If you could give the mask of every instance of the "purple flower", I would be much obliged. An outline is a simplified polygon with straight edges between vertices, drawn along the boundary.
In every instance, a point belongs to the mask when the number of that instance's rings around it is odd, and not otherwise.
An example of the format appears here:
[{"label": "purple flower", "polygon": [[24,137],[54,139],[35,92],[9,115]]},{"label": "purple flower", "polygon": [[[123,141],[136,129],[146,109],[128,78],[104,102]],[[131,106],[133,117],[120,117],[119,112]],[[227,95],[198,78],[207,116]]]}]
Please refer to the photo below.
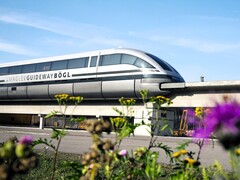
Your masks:
[{"label": "purple flower", "polygon": [[127,154],[127,150],[123,149],[124,150],[121,150],[118,154],[121,156],[126,156]]},{"label": "purple flower", "polygon": [[33,137],[29,135],[25,135],[23,136],[19,139],[19,143],[22,144],[30,145],[33,141]]},{"label": "purple flower", "polygon": [[221,104],[217,104],[206,117],[205,120],[205,128],[197,130],[196,131],[196,137],[202,137],[200,138],[210,137],[212,133],[216,133],[218,135],[224,136],[225,134],[230,135],[228,134],[234,135],[239,133],[240,127],[239,128],[240,122],[240,106],[237,102],[231,101],[230,102],[226,101],[225,102]]},{"label": "purple flower", "polygon": [[195,124],[195,120],[194,117],[195,119],[195,114],[194,110],[190,109],[187,109],[187,120],[188,124]]}]

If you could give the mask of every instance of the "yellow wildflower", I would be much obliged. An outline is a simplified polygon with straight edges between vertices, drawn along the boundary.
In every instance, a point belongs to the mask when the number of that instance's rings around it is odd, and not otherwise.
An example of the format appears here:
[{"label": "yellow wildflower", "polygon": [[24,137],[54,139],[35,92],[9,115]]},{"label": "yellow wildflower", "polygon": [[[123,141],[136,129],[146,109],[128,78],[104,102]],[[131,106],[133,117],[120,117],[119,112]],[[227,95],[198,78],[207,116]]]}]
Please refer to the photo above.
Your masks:
[{"label": "yellow wildflower", "polygon": [[187,164],[192,165],[198,164],[199,162],[198,161],[191,158],[185,158],[185,160],[184,160]]},{"label": "yellow wildflower", "polygon": [[200,118],[202,118],[204,110],[204,108],[202,107],[196,107],[195,111],[195,115]]},{"label": "yellow wildflower", "polygon": [[119,100],[120,104],[123,105],[130,106],[135,105],[136,101],[137,100],[131,99],[126,99],[123,97],[122,96]]},{"label": "yellow wildflower", "polygon": [[179,152],[174,152],[172,155],[173,158],[177,158],[182,154]]},{"label": "yellow wildflower", "polygon": [[187,154],[187,150],[184,149],[179,152],[184,155]]},{"label": "yellow wildflower", "polygon": [[240,148],[239,148],[235,150],[236,155],[238,155],[239,157],[240,153]]}]

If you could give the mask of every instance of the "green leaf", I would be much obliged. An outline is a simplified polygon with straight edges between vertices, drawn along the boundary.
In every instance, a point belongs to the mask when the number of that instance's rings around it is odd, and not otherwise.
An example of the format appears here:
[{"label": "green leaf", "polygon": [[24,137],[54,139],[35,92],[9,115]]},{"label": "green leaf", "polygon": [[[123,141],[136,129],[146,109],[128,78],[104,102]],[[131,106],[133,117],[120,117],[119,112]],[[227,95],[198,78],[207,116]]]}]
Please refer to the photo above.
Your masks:
[{"label": "green leaf", "polygon": [[117,112],[120,116],[124,116],[124,113],[115,107],[113,107],[113,110]]},{"label": "green leaf", "polygon": [[71,118],[70,121],[73,122],[81,122],[85,120],[85,117],[79,117],[77,118]]},{"label": "green leaf", "polygon": [[169,126],[169,124],[165,124],[161,129],[161,131],[165,131]]},{"label": "green leaf", "polygon": [[57,114],[61,112],[57,111],[55,111],[55,110],[51,112],[44,117],[47,119],[53,117]]},{"label": "green leaf", "polygon": [[205,167],[202,167],[202,170],[203,180],[209,180]]},{"label": "green leaf", "polygon": [[44,144],[48,146],[49,147],[50,147],[55,150],[55,147],[53,143],[52,144],[52,140],[47,140],[45,137],[44,139],[40,138],[37,140],[33,141],[32,146],[33,144],[33,147],[37,145]]},{"label": "green leaf", "polygon": [[183,143],[179,143],[181,144],[175,149],[181,150],[182,149],[186,149],[187,146],[191,143],[192,143],[192,140],[186,140],[188,141],[184,141]]},{"label": "green leaf", "polygon": [[51,138],[56,139],[58,140],[59,138],[65,136],[66,134],[67,133],[63,130],[58,130],[54,128],[51,129],[53,130]]},{"label": "green leaf", "polygon": [[169,157],[171,157],[172,152],[173,152],[172,148],[168,146],[163,144],[164,143],[159,143],[158,142],[157,147],[163,149],[164,150],[166,155]]}]

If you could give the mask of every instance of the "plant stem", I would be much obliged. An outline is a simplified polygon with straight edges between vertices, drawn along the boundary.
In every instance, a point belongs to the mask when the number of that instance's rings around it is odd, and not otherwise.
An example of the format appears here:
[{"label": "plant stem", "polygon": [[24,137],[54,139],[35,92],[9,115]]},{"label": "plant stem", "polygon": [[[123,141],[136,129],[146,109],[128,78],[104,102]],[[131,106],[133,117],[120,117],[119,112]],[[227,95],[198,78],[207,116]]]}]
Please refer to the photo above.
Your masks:
[{"label": "plant stem", "polygon": [[56,165],[58,152],[62,138],[63,137],[60,137],[55,151],[54,159],[53,166],[53,170],[51,180],[54,180],[55,173],[56,169]]},{"label": "plant stem", "polygon": [[[54,179],[56,168],[56,164],[57,160],[58,152],[62,138],[62,135],[60,135],[57,145],[57,146],[55,150],[54,160],[53,165],[53,170],[51,180],[55,180]],[[67,107],[66,105],[65,108],[63,115],[62,113],[63,120],[62,131],[65,129],[66,123],[66,116],[65,114]]]}]

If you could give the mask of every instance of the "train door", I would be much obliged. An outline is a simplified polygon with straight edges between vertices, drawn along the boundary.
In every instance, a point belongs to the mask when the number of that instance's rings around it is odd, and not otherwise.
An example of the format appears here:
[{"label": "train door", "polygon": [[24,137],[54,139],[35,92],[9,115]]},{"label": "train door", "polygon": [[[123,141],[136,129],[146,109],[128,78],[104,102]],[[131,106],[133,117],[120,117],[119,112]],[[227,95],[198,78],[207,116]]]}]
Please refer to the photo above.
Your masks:
[{"label": "train door", "polygon": [[87,99],[90,98],[100,99],[102,98],[101,87],[101,81],[98,81],[97,78],[97,74],[96,76],[97,71],[98,57],[100,56],[91,56],[89,59],[87,70],[87,75],[88,73],[89,77],[86,81],[84,81],[77,83],[74,84],[74,90],[75,94],[82,96]]},{"label": "train door", "polygon": [[128,98],[130,98],[135,97],[134,88],[134,80],[130,74],[132,69],[130,68],[132,67],[127,64],[121,64],[122,54],[120,53],[116,53],[118,54],[101,54],[100,58],[99,59],[99,65],[97,71],[98,76],[97,77],[102,80],[102,93],[104,98],[107,99],[114,99],[123,97]]}]

